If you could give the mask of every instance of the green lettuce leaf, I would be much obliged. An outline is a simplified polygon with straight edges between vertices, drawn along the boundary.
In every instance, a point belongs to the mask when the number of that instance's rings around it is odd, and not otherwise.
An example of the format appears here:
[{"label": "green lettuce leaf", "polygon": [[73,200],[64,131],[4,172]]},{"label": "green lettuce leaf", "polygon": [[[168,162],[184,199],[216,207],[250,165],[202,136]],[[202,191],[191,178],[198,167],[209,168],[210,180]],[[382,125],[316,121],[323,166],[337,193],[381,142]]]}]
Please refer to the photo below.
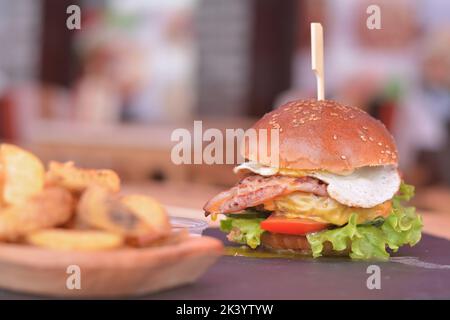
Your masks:
[{"label": "green lettuce leaf", "polygon": [[385,235],[387,245],[395,252],[397,251],[400,246],[407,244],[412,246],[418,243],[421,238],[421,230],[423,225],[421,216],[416,214],[414,207],[409,207],[403,208],[394,208],[390,216],[387,217],[381,228]]},{"label": "green lettuce leaf", "polygon": [[314,257],[318,257],[322,255],[325,241],[331,243],[334,250],[340,251],[350,248],[350,257],[353,259],[366,260],[375,259],[386,260],[390,257],[385,248],[389,248],[395,252],[400,246],[408,244],[412,246],[418,243],[421,238],[422,220],[413,207],[404,207],[401,201],[407,201],[411,199],[414,194],[414,187],[406,184],[402,183],[399,192],[393,199],[393,208],[391,214],[382,222],[379,220],[372,224],[368,223],[360,225],[356,225],[356,213],[350,217],[348,224],[340,228],[308,234],[307,238],[311,246],[312,252]]},{"label": "green lettuce leaf", "polygon": [[254,249],[260,245],[260,240],[261,234],[265,231],[260,228],[260,223],[266,218],[241,218],[229,217],[221,221],[220,225],[220,229],[224,232],[228,233],[228,239],[233,242],[245,244]]},{"label": "green lettuce leaf", "polygon": [[393,207],[402,207],[401,203],[405,201],[406,202],[411,200],[414,196],[415,191],[415,187],[407,184],[403,182],[401,184],[398,192],[394,197],[392,201],[393,203]]}]

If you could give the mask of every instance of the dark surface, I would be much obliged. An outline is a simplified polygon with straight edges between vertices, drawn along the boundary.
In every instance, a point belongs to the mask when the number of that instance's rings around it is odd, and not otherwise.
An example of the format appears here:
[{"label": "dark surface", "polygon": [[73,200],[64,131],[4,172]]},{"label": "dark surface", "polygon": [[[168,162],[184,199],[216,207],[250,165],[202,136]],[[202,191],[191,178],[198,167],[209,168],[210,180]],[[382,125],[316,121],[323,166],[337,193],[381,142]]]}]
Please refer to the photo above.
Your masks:
[{"label": "dark surface", "polygon": [[[358,262],[342,258],[328,258],[296,260],[284,259],[262,259],[226,256],[221,258],[196,284],[153,295],[153,299],[315,299],[450,299],[450,241],[424,234],[421,242],[413,247],[405,247],[392,257],[414,257],[429,264],[420,266],[407,265],[397,262]],[[366,268],[370,265],[379,265],[381,272],[381,289],[368,290],[366,282],[369,275]],[[225,240],[224,236],[219,230],[209,229],[205,234]]]},{"label": "dark surface", "polygon": [[[407,247],[402,248],[394,257],[413,257],[428,264],[419,266],[406,265],[398,262],[357,262],[342,258],[329,258],[293,260],[289,259],[262,259],[224,256],[195,284],[179,288],[142,298],[147,299],[309,299],[450,299],[450,241],[423,234],[423,240],[413,248]],[[381,270],[381,289],[369,290],[366,285],[367,279],[370,275],[365,272],[370,264],[379,266]],[[0,299],[20,299],[33,297],[5,291],[0,291]],[[206,235],[217,237],[225,241],[223,234],[214,229],[206,230]]]}]

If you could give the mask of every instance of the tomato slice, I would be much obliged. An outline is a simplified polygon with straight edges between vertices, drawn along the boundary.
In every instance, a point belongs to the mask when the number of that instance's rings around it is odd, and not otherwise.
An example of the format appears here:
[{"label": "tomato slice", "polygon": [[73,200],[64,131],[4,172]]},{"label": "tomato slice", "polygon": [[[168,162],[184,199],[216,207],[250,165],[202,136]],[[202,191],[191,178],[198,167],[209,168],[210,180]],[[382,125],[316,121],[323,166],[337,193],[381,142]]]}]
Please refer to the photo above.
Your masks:
[{"label": "tomato slice", "polygon": [[328,224],[319,222],[313,220],[301,218],[289,218],[277,216],[271,216],[267,219],[261,222],[261,228],[264,230],[269,231],[273,233],[290,234],[295,235],[304,235],[308,233],[318,231],[327,228]]}]

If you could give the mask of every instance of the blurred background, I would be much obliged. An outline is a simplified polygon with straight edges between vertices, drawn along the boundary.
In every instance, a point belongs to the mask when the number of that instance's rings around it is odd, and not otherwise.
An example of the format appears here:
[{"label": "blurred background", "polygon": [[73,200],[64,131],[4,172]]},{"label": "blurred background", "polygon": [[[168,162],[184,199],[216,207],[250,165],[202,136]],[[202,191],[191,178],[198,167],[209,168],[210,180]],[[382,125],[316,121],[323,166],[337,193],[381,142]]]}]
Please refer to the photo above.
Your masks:
[{"label": "blurred background", "polygon": [[[450,211],[450,0],[193,0],[98,0],[0,0],[0,139],[27,146],[44,160],[74,160],[81,166],[116,169],[129,186],[145,186],[161,197],[171,193],[169,202],[184,205],[198,193],[202,201],[213,193],[212,188],[231,184],[236,181],[228,165],[173,165],[170,160],[171,143],[170,136],[175,127],[192,129],[194,119],[203,120],[203,128],[247,128],[257,118],[289,99],[315,97],[315,77],[311,70],[310,51],[310,22],[320,22],[324,25],[325,43],[325,85],[327,98],[358,106],[383,121],[397,139],[401,169],[406,179],[421,190],[417,199],[421,207]],[[67,7],[74,4],[81,7],[81,30],[70,30],[66,27]],[[373,3],[381,8],[381,30],[368,30],[366,8]]]}]

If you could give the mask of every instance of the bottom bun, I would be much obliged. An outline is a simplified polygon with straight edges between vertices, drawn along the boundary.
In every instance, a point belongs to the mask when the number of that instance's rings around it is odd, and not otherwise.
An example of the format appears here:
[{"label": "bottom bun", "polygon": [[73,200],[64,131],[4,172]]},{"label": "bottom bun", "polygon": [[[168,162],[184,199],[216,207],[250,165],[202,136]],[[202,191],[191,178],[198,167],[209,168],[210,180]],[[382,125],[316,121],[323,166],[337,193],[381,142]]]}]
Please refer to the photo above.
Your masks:
[{"label": "bottom bun", "polygon": [[[278,234],[276,233],[264,232],[261,237],[261,242],[264,247],[268,249],[277,251],[280,250],[294,250],[302,254],[312,256],[311,248],[306,236],[300,235]],[[331,243],[325,241],[322,256],[349,256],[349,249],[341,251],[336,251],[332,249]]]}]

